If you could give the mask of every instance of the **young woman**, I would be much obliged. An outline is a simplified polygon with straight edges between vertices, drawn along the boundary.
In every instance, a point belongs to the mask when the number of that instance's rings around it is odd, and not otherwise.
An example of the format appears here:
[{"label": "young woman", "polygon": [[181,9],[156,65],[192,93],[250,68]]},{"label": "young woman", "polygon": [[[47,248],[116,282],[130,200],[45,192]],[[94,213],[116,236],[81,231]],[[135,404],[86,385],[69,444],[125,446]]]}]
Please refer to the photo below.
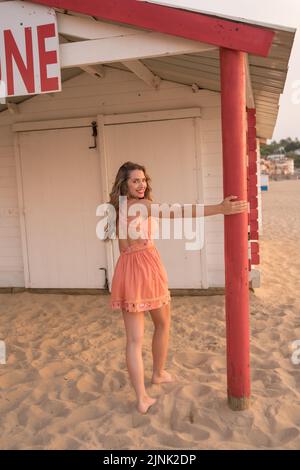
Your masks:
[{"label": "young woman", "polygon": [[[144,378],[144,370],[142,356],[142,346],[144,331],[144,312],[149,311],[154,324],[154,333],[152,343],[153,366],[152,383],[157,384],[172,381],[172,377],[164,368],[167,355],[170,324],[170,293],[168,289],[168,280],[166,271],[161,261],[159,253],[152,240],[154,218],[151,218],[151,206],[152,200],[150,184],[151,180],[144,166],[130,162],[126,162],[118,170],[110,196],[110,202],[116,211],[116,224],[115,231],[119,242],[120,256],[116,265],[112,282],[111,295],[111,309],[122,309],[127,338],[126,351],[126,358],[129,375],[137,397],[137,408],[140,413],[145,414],[156,401],[148,395],[145,389]],[[216,205],[204,206],[204,216],[220,214],[228,215],[240,213],[247,210],[247,201],[232,201],[237,196],[229,196],[221,203]],[[131,215],[133,204],[137,204],[140,209],[139,216]],[[193,204],[192,216],[196,217],[196,208]],[[174,212],[170,212],[167,217],[174,218]],[[164,213],[159,213],[159,217],[166,217]],[[120,204],[120,195],[122,201],[127,204]],[[107,230],[112,230],[108,223]],[[182,210],[180,217],[185,215]]]}]

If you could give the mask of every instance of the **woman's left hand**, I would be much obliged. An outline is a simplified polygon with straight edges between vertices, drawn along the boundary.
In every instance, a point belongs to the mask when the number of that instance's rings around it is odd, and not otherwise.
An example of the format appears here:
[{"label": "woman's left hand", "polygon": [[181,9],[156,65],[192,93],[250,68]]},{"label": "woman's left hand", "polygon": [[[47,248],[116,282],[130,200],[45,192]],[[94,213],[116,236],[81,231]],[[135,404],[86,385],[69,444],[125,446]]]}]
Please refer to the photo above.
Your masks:
[{"label": "woman's left hand", "polygon": [[232,201],[232,199],[237,199],[238,196],[234,196],[233,195],[226,197],[220,205],[221,207],[221,213],[224,215],[231,215],[240,213],[244,212],[248,210],[248,202],[243,200],[239,201]]}]

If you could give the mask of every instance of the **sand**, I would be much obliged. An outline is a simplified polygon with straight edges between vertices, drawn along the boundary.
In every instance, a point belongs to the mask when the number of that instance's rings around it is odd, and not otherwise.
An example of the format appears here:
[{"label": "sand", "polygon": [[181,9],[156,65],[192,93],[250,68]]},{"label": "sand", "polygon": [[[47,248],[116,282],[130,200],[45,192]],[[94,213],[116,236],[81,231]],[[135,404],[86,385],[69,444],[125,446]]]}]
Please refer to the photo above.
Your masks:
[{"label": "sand", "polygon": [[172,297],[172,328],[168,362],[169,370],[178,376],[176,383],[151,386],[151,336],[153,329],[150,317],[146,313],[144,354],[146,382],[150,394],[158,399],[147,415],[141,415],[136,411],[134,393],[129,383],[124,356],[125,337],[121,314],[108,309],[108,296],[22,293],[0,295],[0,339],[5,340],[7,348],[7,365],[0,365],[0,449],[270,449],[274,448],[295,449],[300,448],[300,366],[291,363],[292,342],[300,338],[300,181],[271,182],[269,192],[263,193],[263,210],[264,230],[261,242],[261,260],[262,286],[250,294],[252,391],[252,405],[248,411],[234,412],[227,407],[226,386],[224,296],[191,297]]}]

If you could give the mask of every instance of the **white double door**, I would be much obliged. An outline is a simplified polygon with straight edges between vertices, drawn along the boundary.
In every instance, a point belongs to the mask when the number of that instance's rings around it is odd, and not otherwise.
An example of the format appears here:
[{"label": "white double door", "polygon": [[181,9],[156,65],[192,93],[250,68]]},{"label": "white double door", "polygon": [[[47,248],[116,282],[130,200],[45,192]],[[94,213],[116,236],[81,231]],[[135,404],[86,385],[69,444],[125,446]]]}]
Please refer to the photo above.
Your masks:
[{"label": "white double door", "polygon": [[[23,241],[26,287],[41,288],[103,288],[105,284],[105,271],[108,261],[107,246],[96,237],[96,225],[99,220],[96,216],[96,208],[102,201],[103,179],[100,169],[100,161],[105,158],[107,167],[107,186],[111,189],[118,168],[127,160],[144,164],[152,179],[154,201],[161,203],[192,203],[198,201],[201,182],[199,167],[201,163],[196,147],[196,118],[186,118],[110,125],[104,125],[104,156],[99,148],[92,149],[91,127],[19,132],[20,168],[23,208]],[[167,270],[170,288],[202,288],[203,273],[206,268],[201,250],[186,250],[187,239],[176,240],[154,240]],[[116,242],[112,249],[115,262],[119,254]],[[108,268],[109,286],[111,283],[111,272]],[[171,221],[171,235],[175,222]]]},{"label": "white double door", "polygon": [[[108,185],[111,189],[118,168],[125,162],[130,161],[145,165],[148,173],[152,179],[153,198],[155,202],[180,203],[195,203],[199,198],[199,186],[201,182],[199,168],[200,162],[196,147],[196,118],[186,118],[145,122],[105,125],[105,149],[108,172]],[[190,241],[185,239],[178,240],[173,239],[169,240],[154,240],[167,271],[169,280],[169,287],[174,288],[202,288],[202,273],[205,268],[200,250],[186,250],[186,243]],[[117,243],[113,243],[114,262],[119,255]],[[173,233],[174,220],[171,224],[171,233]]]}]

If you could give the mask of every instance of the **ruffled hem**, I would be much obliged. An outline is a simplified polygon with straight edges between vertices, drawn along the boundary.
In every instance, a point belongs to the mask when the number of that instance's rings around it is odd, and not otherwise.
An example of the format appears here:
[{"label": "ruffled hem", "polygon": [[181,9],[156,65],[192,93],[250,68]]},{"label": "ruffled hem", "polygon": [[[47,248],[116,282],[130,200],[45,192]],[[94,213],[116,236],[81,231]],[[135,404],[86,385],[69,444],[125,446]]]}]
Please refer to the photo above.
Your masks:
[{"label": "ruffled hem", "polygon": [[146,311],[159,308],[166,304],[168,304],[171,300],[170,291],[166,295],[156,299],[148,299],[138,302],[131,302],[123,300],[117,301],[111,301],[111,309],[123,309],[129,312],[135,312]]}]

